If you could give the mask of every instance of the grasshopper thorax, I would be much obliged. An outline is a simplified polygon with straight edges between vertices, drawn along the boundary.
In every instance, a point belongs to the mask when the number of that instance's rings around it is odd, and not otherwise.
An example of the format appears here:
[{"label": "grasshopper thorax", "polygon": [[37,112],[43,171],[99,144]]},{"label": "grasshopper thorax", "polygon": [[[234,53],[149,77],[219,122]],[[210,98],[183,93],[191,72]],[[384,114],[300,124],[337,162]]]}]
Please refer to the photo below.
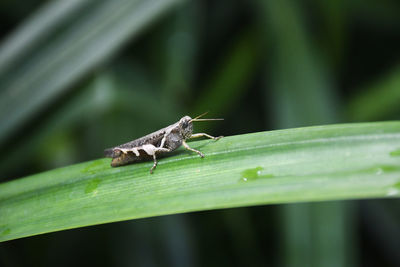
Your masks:
[{"label": "grasshopper thorax", "polygon": [[188,116],[185,116],[181,118],[179,122],[179,128],[182,135],[185,139],[186,139],[190,138],[193,132],[193,127],[192,118]]}]

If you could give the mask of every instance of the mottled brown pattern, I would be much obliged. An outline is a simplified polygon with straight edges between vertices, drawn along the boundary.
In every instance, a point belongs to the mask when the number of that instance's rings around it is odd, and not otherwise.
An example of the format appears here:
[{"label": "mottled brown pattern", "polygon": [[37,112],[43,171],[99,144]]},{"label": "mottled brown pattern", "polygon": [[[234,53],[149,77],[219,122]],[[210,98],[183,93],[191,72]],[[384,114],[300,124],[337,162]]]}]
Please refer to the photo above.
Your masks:
[{"label": "mottled brown pattern", "polygon": [[137,156],[132,152],[128,152],[127,154],[121,153],[117,156],[112,159],[111,166],[114,167],[122,166],[128,164],[136,162],[147,161],[152,159],[152,156],[146,154],[146,152],[142,150],[138,150],[140,155],[138,156]]},{"label": "mottled brown pattern", "polygon": [[[173,151],[183,144],[186,149],[198,153],[201,157],[205,157],[201,152],[189,147],[185,141],[187,139],[191,138],[193,131],[193,125],[192,121],[197,121],[187,116],[185,116],[175,123],[169,126],[137,139],[115,147],[104,150],[105,157],[112,157],[111,167],[116,167],[136,162],[153,159],[154,163],[150,170],[150,174],[157,167],[157,155]],[[192,137],[198,137],[203,136],[217,140],[221,137],[216,138],[202,132],[201,134],[196,134]]]},{"label": "mottled brown pattern", "polygon": [[[149,160],[153,158],[151,155],[149,155],[144,151],[140,149],[140,147],[147,144],[151,144],[156,147],[160,147],[163,137],[168,133],[169,133],[168,137],[165,142],[164,147],[169,149],[172,151],[176,149],[181,145],[183,140],[189,137],[192,133],[193,127],[192,122],[190,122],[191,118],[189,116],[185,116],[179,121],[171,125],[154,132],[142,137],[126,143],[119,145],[115,147],[104,150],[104,155],[107,157],[113,158],[111,166],[115,167],[124,165],[136,162]],[[131,152],[126,154],[117,149],[130,149],[132,148],[137,148],[140,155],[136,157],[135,153]]]}]

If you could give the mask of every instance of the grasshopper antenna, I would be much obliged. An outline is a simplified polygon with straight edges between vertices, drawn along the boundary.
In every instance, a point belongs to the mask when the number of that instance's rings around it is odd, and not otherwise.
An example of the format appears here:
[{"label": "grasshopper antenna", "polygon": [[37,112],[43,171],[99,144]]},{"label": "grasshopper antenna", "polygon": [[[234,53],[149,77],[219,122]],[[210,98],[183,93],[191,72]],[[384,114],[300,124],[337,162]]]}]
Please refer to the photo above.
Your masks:
[{"label": "grasshopper antenna", "polygon": [[209,113],[209,111],[207,111],[203,113],[192,119],[191,121],[197,120],[198,119]]},{"label": "grasshopper antenna", "polygon": [[190,122],[197,121],[208,121],[219,120],[223,120],[225,119],[219,118],[203,119],[199,119],[208,113],[210,112],[208,111],[190,120]]}]

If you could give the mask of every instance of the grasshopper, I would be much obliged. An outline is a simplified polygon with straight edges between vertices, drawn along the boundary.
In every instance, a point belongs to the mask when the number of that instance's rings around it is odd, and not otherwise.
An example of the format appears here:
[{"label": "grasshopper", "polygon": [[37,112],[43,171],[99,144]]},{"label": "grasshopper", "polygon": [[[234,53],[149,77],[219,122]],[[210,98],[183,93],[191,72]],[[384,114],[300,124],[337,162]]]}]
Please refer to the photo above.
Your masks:
[{"label": "grasshopper", "polygon": [[150,170],[152,174],[157,165],[157,155],[167,153],[175,150],[182,145],[187,149],[198,154],[201,158],[205,157],[203,153],[190,147],[186,142],[186,140],[194,138],[205,137],[215,140],[222,138],[224,136],[214,137],[205,133],[199,133],[193,134],[193,122],[200,121],[223,120],[221,119],[199,119],[207,113],[207,112],[192,119],[191,117],[187,116],[182,117],[179,121],[173,124],[145,136],[121,145],[111,148],[105,149],[104,152],[105,156],[112,158],[111,165],[113,167],[123,166],[131,163],[154,159],[154,163]]}]

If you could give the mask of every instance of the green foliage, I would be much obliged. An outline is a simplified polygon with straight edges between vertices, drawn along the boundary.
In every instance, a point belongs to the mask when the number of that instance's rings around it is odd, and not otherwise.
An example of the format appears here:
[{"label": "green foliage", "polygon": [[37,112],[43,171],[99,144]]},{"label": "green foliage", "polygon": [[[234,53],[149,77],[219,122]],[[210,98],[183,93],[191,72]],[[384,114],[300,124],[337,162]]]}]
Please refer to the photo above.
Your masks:
[{"label": "green foliage", "polygon": [[7,240],[49,232],[115,221],[202,210],[264,204],[378,197],[398,197],[400,193],[400,172],[398,152],[400,148],[400,121],[380,123],[349,124],[301,128],[226,137],[218,141],[205,140],[191,143],[193,147],[201,150],[207,155],[204,159],[180,149],[175,155],[161,160],[153,175],[148,174],[152,163],[148,162],[116,168],[109,167],[110,159],[101,159],[57,169],[9,182],[0,184],[0,201],[1,233],[0,240]]},{"label": "green foliage", "polygon": [[24,25],[7,40],[0,52],[0,124],[0,145],[3,145],[6,139],[36,113],[40,112],[48,103],[53,101],[67,90],[72,88],[71,85],[108,58],[125,43],[157,17],[180,0],[145,1],[126,1],[122,0],[108,1],[103,0],[99,1],[83,0],[85,1],[55,1],[49,4]]},{"label": "green foliage", "polygon": [[[45,250],[49,246],[58,248],[76,238],[82,241],[68,257],[83,265],[81,252],[88,248],[98,251],[106,247],[84,233],[96,232],[96,238],[114,247],[103,254],[118,260],[117,266],[155,265],[154,258],[174,266],[188,266],[229,265],[332,266],[354,266],[365,261],[394,266],[399,266],[398,199],[298,203],[305,201],[396,196],[398,185],[389,176],[398,176],[400,147],[387,138],[393,123],[348,125],[336,133],[339,143],[297,143],[299,139],[314,140],[312,136],[291,136],[287,133],[310,133],[312,128],[229,137],[215,143],[208,141],[192,144],[210,155],[204,161],[182,150],[168,158],[162,159],[155,175],[148,175],[151,162],[114,169],[109,168],[109,159],[73,165],[100,157],[102,149],[139,137],[187,115],[195,116],[209,109],[211,117],[223,117],[226,121],[196,125],[196,132],[204,131],[214,135],[230,135],[311,125],[378,120],[399,120],[400,94],[398,40],[400,6],[397,1],[362,0],[346,1],[237,1],[127,0],[33,0],[24,2],[1,0],[0,59],[0,180],[5,181],[35,173],[39,174],[0,185],[0,234],[3,240],[84,225],[124,219],[182,212],[191,207],[197,210],[255,204],[295,202],[289,205],[278,205],[161,217],[40,236],[2,244],[0,248],[0,266],[60,265],[64,249]],[[243,146],[241,153],[227,149],[230,144]],[[287,147],[282,148],[278,133],[287,138]],[[343,147],[350,136],[359,136],[358,140]],[[93,262],[94,258],[86,255],[92,265],[100,265],[107,261]],[[188,172],[198,170],[205,175],[200,177]],[[110,215],[111,207],[125,205]],[[364,135],[377,138],[363,143]],[[23,253],[21,246],[37,253]],[[39,226],[47,229],[28,232]],[[129,242],[125,236],[135,232]],[[378,160],[384,149],[386,157]],[[225,236],[232,240],[226,246]],[[350,134],[352,126],[358,134]],[[71,222],[62,226],[63,219]]]},{"label": "green foliage", "polygon": [[350,101],[348,108],[348,116],[355,121],[367,121],[380,119],[389,116],[391,116],[400,110],[400,105],[399,107],[400,99],[400,67],[396,67],[390,74],[371,85],[368,85],[367,88],[362,88],[361,93]]}]

